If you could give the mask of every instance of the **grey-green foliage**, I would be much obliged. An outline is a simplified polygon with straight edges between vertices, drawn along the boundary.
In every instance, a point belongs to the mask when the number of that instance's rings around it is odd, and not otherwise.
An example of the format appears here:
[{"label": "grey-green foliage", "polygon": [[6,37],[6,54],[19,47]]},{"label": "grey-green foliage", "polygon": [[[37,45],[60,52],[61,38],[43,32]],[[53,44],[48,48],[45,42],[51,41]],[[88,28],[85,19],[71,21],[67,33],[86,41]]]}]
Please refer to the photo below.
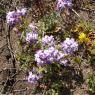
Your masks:
[{"label": "grey-green foliage", "polygon": [[0,8],[0,17],[4,15],[5,13],[6,15],[6,11],[2,8]]},{"label": "grey-green foliage", "polygon": [[45,25],[45,29],[46,31],[52,28],[56,22],[56,21],[58,17],[57,13],[55,12],[51,13],[50,15],[46,15],[41,19],[42,23],[43,21]]},{"label": "grey-green foliage", "polygon": [[88,82],[89,90],[93,93],[95,93],[95,74],[93,72],[93,74],[89,76]]}]

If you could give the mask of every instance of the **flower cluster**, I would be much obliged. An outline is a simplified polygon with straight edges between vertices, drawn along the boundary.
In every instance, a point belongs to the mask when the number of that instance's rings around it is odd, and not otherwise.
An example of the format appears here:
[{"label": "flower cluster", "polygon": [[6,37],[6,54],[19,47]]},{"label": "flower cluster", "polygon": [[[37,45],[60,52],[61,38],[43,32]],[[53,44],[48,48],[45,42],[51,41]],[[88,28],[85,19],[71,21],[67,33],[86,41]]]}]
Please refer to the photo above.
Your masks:
[{"label": "flower cluster", "polygon": [[71,38],[66,38],[66,39],[61,45],[63,50],[65,54],[71,54],[75,51],[78,50],[78,44],[73,38],[69,39]]},{"label": "flower cluster", "polygon": [[27,78],[28,82],[35,84],[37,83],[37,82],[40,78],[41,77],[37,75],[32,73],[33,72],[29,72],[29,74]]},{"label": "flower cluster", "polygon": [[25,37],[26,41],[26,42],[31,43],[29,44],[34,43],[38,40],[38,33],[37,28],[34,24],[33,26],[33,23],[30,23],[28,27],[31,29],[31,32],[27,32],[26,35],[26,39]]},{"label": "flower cluster", "polygon": [[6,17],[7,23],[7,24],[12,25],[18,23],[19,21],[20,16],[24,16],[25,15],[27,10],[25,9],[27,8],[23,8],[23,9],[15,11],[8,12]]},{"label": "flower cluster", "polygon": [[6,18],[8,24],[11,25],[15,24],[15,23],[19,22],[19,19],[18,14],[14,11],[10,11],[12,12],[8,12]]},{"label": "flower cluster", "polygon": [[36,42],[38,39],[38,33],[36,32],[30,32],[26,33],[26,39],[25,37],[26,41],[26,42],[31,43],[31,44]]},{"label": "flower cluster", "polygon": [[72,5],[72,0],[57,0],[57,10],[59,10],[59,11],[63,9],[64,8],[70,8]]},{"label": "flower cluster", "polygon": [[42,65],[46,63],[49,64],[55,62],[59,62],[57,63],[65,64],[61,62],[63,62],[62,58],[63,59],[65,55],[64,56],[63,52],[58,51],[57,49],[53,47],[49,47],[48,49],[36,51],[38,52],[35,54],[35,61],[36,61],[38,65]]},{"label": "flower cluster", "polygon": [[52,36],[45,35],[42,39],[42,46],[44,46],[48,45],[49,47],[54,45],[54,37]]},{"label": "flower cluster", "polygon": [[35,56],[35,60],[37,63],[38,64],[51,63],[55,61],[56,60],[57,60],[58,49],[57,51],[54,47],[50,47],[50,48],[44,50],[40,50],[36,52]]}]

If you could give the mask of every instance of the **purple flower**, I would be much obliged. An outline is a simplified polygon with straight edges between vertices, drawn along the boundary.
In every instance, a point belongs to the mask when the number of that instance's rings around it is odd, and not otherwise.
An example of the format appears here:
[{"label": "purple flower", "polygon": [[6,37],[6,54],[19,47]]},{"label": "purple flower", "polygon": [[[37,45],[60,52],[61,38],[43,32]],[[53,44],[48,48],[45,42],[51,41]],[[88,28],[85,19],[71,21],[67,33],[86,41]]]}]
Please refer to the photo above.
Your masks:
[{"label": "purple flower", "polygon": [[26,34],[26,38],[25,38],[28,43],[35,43],[38,39],[38,33],[33,32],[29,32],[27,33]]},{"label": "purple flower", "polygon": [[21,10],[22,16],[25,16],[27,11],[27,9],[26,8],[22,8]]},{"label": "purple flower", "polygon": [[10,11],[12,12],[8,12],[6,18],[8,24],[11,25],[15,24],[15,23],[19,22],[19,18],[18,14],[14,11]]},{"label": "purple flower", "polygon": [[57,61],[58,52],[59,52],[56,48],[52,47],[49,47],[48,52],[49,52],[51,56],[49,57],[49,61],[53,62],[56,61]]},{"label": "purple flower", "polygon": [[78,44],[73,38],[69,39],[71,38],[66,38],[66,40],[61,44],[63,45],[61,45],[63,50],[65,54],[71,54],[75,51],[78,50]]},{"label": "purple flower", "polygon": [[66,54],[65,54],[61,51],[59,51],[57,57],[58,63],[62,64],[60,65],[66,65],[64,66],[68,65],[65,63],[69,62],[65,59]]},{"label": "purple flower", "polygon": [[64,59],[65,60],[61,60],[60,63],[62,65],[67,66],[67,64],[68,60]]},{"label": "purple flower", "polygon": [[53,47],[49,47],[48,49],[42,50],[37,51],[35,55],[35,61],[36,61],[38,65],[42,65],[46,63],[51,63],[57,61],[58,50]]},{"label": "purple flower", "polygon": [[53,47],[49,47],[48,49],[42,50],[37,51],[35,55],[35,61],[36,61],[38,65],[50,64],[54,62],[56,62],[63,65],[66,65],[67,61],[64,57],[65,57],[65,54],[61,51],[59,51]]},{"label": "purple flower", "polygon": [[35,74],[34,74],[31,72],[29,72],[29,74],[27,78],[28,82],[35,84],[36,84],[40,77]]},{"label": "purple flower", "polygon": [[7,23],[7,24],[12,25],[18,23],[20,19],[19,20],[20,16],[25,16],[27,10],[25,9],[27,8],[24,8],[20,10],[19,9],[15,11],[8,12],[6,17]]},{"label": "purple flower", "polygon": [[21,8],[23,9],[18,9],[17,12],[18,16],[25,16],[27,11],[27,9],[25,8]]},{"label": "purple flower", "polygon": [[59,61],[64,58],[65,54],[63,52],[59,51],[57,57],[58,62]]},{"label": "purple flower", "polygon": [[54,37],[53,36],[49,36],[45,35],[42,39],[42,45],[44,46],[48,45],[49,46],[53,46],[54,44]]},{"label": "purple flower", "polygon": [[35,23],[31,23],[30,22],[29,27],[33,32],[37,32],[37,27],[33,24]]},{"label": "purple flower", "polygon": [[46,57],[43,51],[44,50],[40,50],[36,52],[35,57],[35,61],[38,62],[36,63],[40,65],[44,64],[45,59]]},{"label": "purple flower", "polygon": [[72,5],[72,0],[57,0],[57,10],[61,11],[63,8],[70,8]]}]

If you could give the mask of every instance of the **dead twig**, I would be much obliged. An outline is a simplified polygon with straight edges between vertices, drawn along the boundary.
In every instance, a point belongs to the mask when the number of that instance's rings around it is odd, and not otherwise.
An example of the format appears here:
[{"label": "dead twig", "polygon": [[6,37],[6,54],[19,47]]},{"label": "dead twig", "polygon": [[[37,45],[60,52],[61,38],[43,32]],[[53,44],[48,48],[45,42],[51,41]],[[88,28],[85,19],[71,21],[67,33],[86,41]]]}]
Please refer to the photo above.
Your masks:
[{"label": "dead twig", "polygon": [[22,92],[27,90],[27,88],[19,90],[15,90],[12,92]]}]

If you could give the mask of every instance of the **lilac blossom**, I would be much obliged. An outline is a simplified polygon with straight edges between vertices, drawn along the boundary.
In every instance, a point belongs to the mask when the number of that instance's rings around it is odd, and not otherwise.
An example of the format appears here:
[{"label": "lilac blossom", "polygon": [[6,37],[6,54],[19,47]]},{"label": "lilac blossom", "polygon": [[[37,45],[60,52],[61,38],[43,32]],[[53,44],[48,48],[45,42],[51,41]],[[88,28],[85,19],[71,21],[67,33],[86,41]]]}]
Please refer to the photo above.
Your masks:
[{"label": "lilac blossom", "polygon": [[21,10],[22,16],[25,16],[27,11],[27,9],[26,8],[22,8]]},{"label": "lilac blossom", "polygon": [[31,83],[36,84],[40,77],[38,75],[34,74],[31,72],[29,72],[29,74],[27,78],[28,82]]},{"label": "lilac blossom", "polygon": [[44,54],[45,54],[47,58],[47,62],[51,63],[55,61],[57,61],[57,57],[58,51],[57,49],[53,47],[49,47],[48,49],[44,50]]},{"label": "lilac blossom", "polygon": [[26,34],[26,39],[25,37],[26,41],[26,42],[31,43],[35,43],[38,39],[38,33],[34,32],[29,32],[27,33]]},{"label": "lilac blossom", "polygon": [[54,37],[52,36],[45,35],[42,39],[42,46],[47,46],[45,45],[52,46],[54,45]]},{"label": "lilac blossom", "polygon": [[17,12],[18,16],[25,16],[27,11],[27,9],[25,8],[21,8],[23,9],[17,9]]},{"label": "lilac blossom", "polygon": [[60,63],[62,65],[67,66],[67,64],[68,60],[64,59],[65,60],[61,60]]},{"label": "lilac blossom", "polygon": [[38,62],[36,63],[40,65],[44,64],[45,59],[46,57],[43,50],[40,50],[36,52],[35,57],[35,61]]},{"label": "lilac blossom", "polygon": [[[32,32],[28,35],[30,35],[30,38],[26,37],[28,38],[28,42],[32,42],[31,41],[32,40],[33,41],[37,41],[38,37],[38,32],[37,27],[33,24],[35,23],[30,23],[28,26],[28,28],[30,28]],[[30,41],[29,41],[29,40],[30,40]]]},{"label": "lilac blossom", "polygon": [[65,57],[63,56],[66,56],[63,52],[59,51],[57,57],[58,62],[59,61]]},{"label": "lilac blossom", "polygon": [[8,12],[6,18],[8,24],[11,25],[15,24],[15,23],[19,22],[19,17],[17,13],[15,12],[17,11],[10,11],[12,12]]},{"label": "lilac blossom", "polygon": [[66,39],[61,45],[63,50],[65,54],[71,54],[75,51],[78,50],[78,44],[73,38],[69,39],[71,38],[66,38]]},{"label": "lilac blossom", "polygon": [[7,23],[7,24],[12,25],[18,23],[20,19],[20,16],[25,16],[27,10],[25,9],[27,8],[22,8],[21,10],[17,9],[16,11],[12,11],[8,12],[6,17]]},{"label": "lilac blossom", "polygon": [[65,56],[68,54],[65,54],[61,51],[59,51],[57,57],[58,63],[60,63],[62,65],[66,66],[68,61],[65,59]]},{"label": "lilac blossom", "polygon": [[34,32],[38,31],[37,30],[37,27],[33,24],[35,23],[30,23],[28,27]]},{"label": "lilac blossom", "polygon": [[57,0],[57,10],[61,10],[60,11],[64,8],[70,8],[72,5],[72,0]]},{"label": "lilac blossom", "polygon": [[50,47],[50,48],[43,50],[36,51],[38,52],[35,54],[35,61],[36,61],[38,65],[51,64],[49,63],[57,62],[58,63],[66,66],[67,61],[68,62],[64,57],[66,56],[63,52],[59,51],[53,47]]},{"label": "lilac blossom", "polygon": [[52,63],[59,60],[57,60],[58,50],[53,47],[49,47],[48,49],[42,50],[37,51],[35,55],[35,62],[36,60],[37,64],[42,65],[46,63],[48,64]]}]

